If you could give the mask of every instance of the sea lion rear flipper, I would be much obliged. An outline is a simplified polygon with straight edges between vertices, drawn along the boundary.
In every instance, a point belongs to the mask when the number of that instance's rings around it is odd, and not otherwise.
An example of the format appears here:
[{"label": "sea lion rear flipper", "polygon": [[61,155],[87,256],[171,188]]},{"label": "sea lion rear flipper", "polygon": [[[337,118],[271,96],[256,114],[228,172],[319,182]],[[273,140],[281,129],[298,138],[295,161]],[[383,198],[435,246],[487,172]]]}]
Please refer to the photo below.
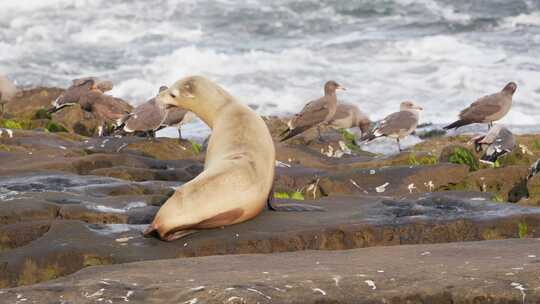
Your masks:
[{"label": "sea lion rear flipper", "polygon": [[267,199],[267,208],[272,211],[277,211],[274,206],[274,199],[275,201],[274,194],[274,185],[273,183]]}]

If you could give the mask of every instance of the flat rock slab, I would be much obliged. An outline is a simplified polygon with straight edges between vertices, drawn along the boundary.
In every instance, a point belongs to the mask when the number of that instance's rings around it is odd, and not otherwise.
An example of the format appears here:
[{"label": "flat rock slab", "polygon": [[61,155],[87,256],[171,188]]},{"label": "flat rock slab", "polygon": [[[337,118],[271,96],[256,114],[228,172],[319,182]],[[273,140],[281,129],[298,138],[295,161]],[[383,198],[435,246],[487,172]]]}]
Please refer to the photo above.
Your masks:
[{"label": "flat rock slab", "polygon": [[490,303],[540,303],[540,239],[506,240],[428,245],[413,245],[369,248],[341,251],[309,251],[263,255],[234,255],[140,262],[120,265],[91,267],[65,278],[47,283],[13,289],[0,290],[0,303],[242,303]]},{"label": "flat rock slab", "polygon": [[[8,249],[0,253],[0,287],[9,287],[37,283],[69,274],[88,266],[123,263],[136,261],[226,254],[269,253],[315,249],[334,250],[374,246],[483,240],[525,237],[540,237],[540,208],[528,208],[507,204],[491,203],[479,193],[448,193],[421,194],[404,200],[385,197],[364,196],[354,197],[329,197],[319,201],[307,201],[301,202],[326,208],[326,212],[264,212],[253,220],[221,229],[207,230],[170,243],[151,238],[143,238],[141,232],[151,220],[157,209],[140,208],[119,214],[108,212],[109,217],[81,216],[74,210],[66,211],[71,217],[62,217],[43,222],[44,215],[39,214],[38,221],[18,221],[15,228],[11,224],[0,226],[0,232]],[[16,231],[25,231],[26,238],[22,241],[16,241]],[[136,225],[130,225],[129,217],[137,217]],[[101,224],[93,219],[100,219],[114,224]],[[64,208],[78,205],[68,203]],[[43,214],[49,214],[46,208]],[[139,214],[130,213],[137,210]]]}]

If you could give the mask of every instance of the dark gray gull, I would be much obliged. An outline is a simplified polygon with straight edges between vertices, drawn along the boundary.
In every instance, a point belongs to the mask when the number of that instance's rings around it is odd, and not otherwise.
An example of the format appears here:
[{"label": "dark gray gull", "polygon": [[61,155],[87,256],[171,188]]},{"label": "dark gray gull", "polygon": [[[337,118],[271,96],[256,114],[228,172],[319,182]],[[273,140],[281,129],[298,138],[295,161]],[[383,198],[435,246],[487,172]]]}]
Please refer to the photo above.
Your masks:
[{"label": "dark gray gull", "polygon": [[331,127],[339,129],[347,129],[357,127],[362,131],[362,134],[366,134],[370,129],[371,123],[372,123],[368,116],[361,111],[359,109],[356,105],[350,104],[351,103],[340,102],[337,106],[336,112],[333,118],[329,123]]},{"label": "dark gray gull", "polygon": [[420,106],[416,105],[413,101],[405,101],[400,104],[400,111],[391,114],[379,121],[375,123],[371,131],[360,139],[363,141],[369,142],[379,137],[386,137],[395,138],[397,142],[399,151],[401,152],[400,139],[402,139],[414,132],[418,124],[419,116],[419,112],[423,110]]},{"label": "dark gray gull", "polygon": [[98,91],[103,93],[112,89],[113,85],[111,81],[106,81],[99,80],[94,77],[86,77],[72,80],[72,85],[62,94],[55,100],[52,103],[53,108],[48,111],[52,113],[57,111],[67,106],[70,106],[78,103],[80,98],[85,94],[91,91]]},{"label": "dark gray gull", "polygon": [[316,100],[308,102],[300,112],[288,123],[288,128],[279,136],[283,136],[280,141],[284,141],[301,133],[313,127],[317,127],[320,140],[320,125],[328,123],[333,117],[336,112],[337,106],[336,90],[345,90],[345,88],[341,86],[336,82],[331,80],[327,82],[324,87],[324,96]]},{"label": "dark gray gull", "polygon": [[495,126],[491,128],[487,134],[478,136],[472,139],[471,141],[475,146],[475,150],[478,152],[485,150],[485,152],[482,156],[480,160],[481,162],[493,165],[499,158],[508,153],[512,152],[516,145],[515,135],[507,128],[499,125],[495,125]]},{"label": "dark gray gull", "polygon": [[5,104],[6,104],[13,99],[18,92],[18,90],[14,83],[9,79],[6,76],[0,75],[0,117],[3,117],[5,108]]},{"label": "dark gray gull", "polygon": [[[166,127],[177,127],[179,135],[179,140],[182,140],[181,131],[181,125],[185,124],[192,120],[194,116],[192,113],[181,108],[175,107],[166,109],[164,105],[156,101],[155,97],[151,99],[135,108],[132,113],[126,116],[123,122],[123,130],[128,133],[141,132],[154,136],[155,132]],[[168,88],[165,86],[161,86],[159,92],[160,92]]]},{"label": "dark gray gull", "polygon": [[512,105],[512,98],[517,88],[517,84],[514,82],[509,82],[500,92],[482,97],[474,102],[468,107],[460,112],[458,120],[451,124],[443,128],[446,129],[456,129],[462,126],[474,123],[488,123],[488,131],[492,126],[494,121],[502,119],[509,111]]},{"label": "dark gray gull", "polygon": [[110,125],[112,127],[117,127],[119,122],[129,113],[132,111],[132,107],[126,102],[119,98],[104,94],[98,90],[92,90],[82,95],[79,99],[79,103],[84,110],[93,113],[99,122],[98,131],[98,136],[103,136]]},{"label": "dark gray gull", "polygon": [[[132,112],[125,116],[119,124],[123,125],[123,130],[128,133],[143,132],[153,136],[154,132],[158,130],[162,125],[162,124],[165,119],[167,111],[164,105],[157,102],[155,97],[154,97],[144,103],[134,108]],[[159,88],[159,92],[166,90],[166,85]]]}]

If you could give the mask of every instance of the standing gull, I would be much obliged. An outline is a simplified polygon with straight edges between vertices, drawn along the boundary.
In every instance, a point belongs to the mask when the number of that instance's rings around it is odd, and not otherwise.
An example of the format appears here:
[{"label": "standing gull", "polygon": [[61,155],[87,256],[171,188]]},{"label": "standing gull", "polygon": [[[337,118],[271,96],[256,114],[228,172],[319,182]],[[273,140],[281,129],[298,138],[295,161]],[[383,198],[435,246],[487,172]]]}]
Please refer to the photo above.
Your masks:
[{"label": "standing gull", "polygon": [[101,124],[98,127],[98,135],[103,137],[105,129],[106,131],[108,126],[117,126],[122,120],[126,114],[131,112],[132,108],[127,102],[109,95],[104,94],[98,90],[93,90],[82,95],[79,99],[79,103],[84,110],[93,113]]},{"label": "standing gull", "polygon": [[6,76],[0,75],[0,117],[3,117],[5,104],[7,104],[17,93],[18,92],[17,88],[14,83],[10,81]]},{"label": "standing gull", "polygon": [[446,129],[456,129],[462,126],[474,123],[488,123],[488,130],[492,127],[494,121],[500,120],[502,118],[508,113],[512,105],[512,98],[517,88],[517,84],[514,82],[509,82],[500,92],[482,97],[474,102],[468,107],[460,112],[458,120],[443,128]]},{"label": "standing gull", "polygon": [[480,161],[484,163],[493,164],[497,161],[497,159],[506,154],[511,152],[514,148],[516,144],[515,138],[512,132],[505,127],[498,125],[494,125],[487,134],[475,137],[471,141],[475,146],[475,150],[478,152],[485,150],[485,152],[481,158]]},{"label": "standing gull", "polygon": [[[163,104],[157,102],[155,97],[134,108],[132,112],[124,116],[124,117],[120,123],[123,124],[123,130],[128,133],[141,132],[145,132],[153,136],[155,131],[159,129],[165,119],[167,110]],[[166,85],[159,88],[159,93],[167,89]]]},{"label": "standing gull", "polygon": [[194,119],[195,115],[191,112],[186,110],[178,107],[174,107],[167,110],[165,119],[162,124],[162,127],[176,127],[178,131],[178,138],[181,142],[183,140],[181,132],[181,126],[188,123]]},{"label": "standing gull", "polygon": [[336,82],[331,80],[327,82],[324,87],[324,96],[316,100],[311,101],[305,105],[303,109],[288,123],[288,128],[279,136],[285,136],[279,141],[284,141],[301,133],[313,127],[317,127],[320,140],[320,125],[327,123],[331,120],[336,112],[337,104],[336,90],[345,90],[345,88],[341,86]]},{"label": "standing gull", "polygon": [[362,137],[362,141],[371,141],[376,138],[381,137],[385,137],[396,138],[400,153],[402,150],[400,144],[400,139],[402,139],[414,132],[417,126],[419,117],[419,111],[423,110],[422,108],[411,101],[405,101],[400,104],[400,111],[389,115],[382,120],[376,123],[372,131],[368,134]]},{"label": "standing gull", "polygon": [[[123,121],[123,130],[128,133],[139,132],[145,132],[154,135],[156,131],[166,127],[178,127],[179,140],[182,140],[180,126],[190,121],[193,117],[192,113],[181,108],[175,107],[166,110],[163,104],[157,102],[155,97],[133,109],[133,112],[126,116]],[[161,86],[159,92],[169,89],[165,86]]]},{"label": "standing gull", "polygon": [[368,132],[372,122],[367,115],[360,111],[357,106],[349,103],[341,103],[337,105],[336,113],[333,118],[329,123],[331,127],[339,129],[345,129],[357,127],[362,131],[362,136]]}]

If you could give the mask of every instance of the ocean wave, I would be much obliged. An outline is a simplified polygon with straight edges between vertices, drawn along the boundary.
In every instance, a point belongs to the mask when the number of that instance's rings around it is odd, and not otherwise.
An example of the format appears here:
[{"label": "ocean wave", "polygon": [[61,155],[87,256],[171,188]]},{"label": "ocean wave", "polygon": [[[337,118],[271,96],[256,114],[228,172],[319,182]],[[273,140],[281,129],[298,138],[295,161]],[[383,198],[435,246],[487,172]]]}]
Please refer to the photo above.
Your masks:
[{"label": "ocean wave", "polygon": [[[29,0],[17,2],[4,1],[0,15],[0,71],[24,86],[42,85],[67,87],[73,78],[90,75],[114,80],[115,87],[111,93],[136,105],[154,96],[161,85],[169,85],[181,77],[196,74],[204,75],[221,84],[242,102],[255,107],[260,114],[289,114],[298,111],[308,101],[321,96],[323,83],[332,78],[350,89],[339,95],[340,100],[356,103],[375,120],[397,110],[401,100],[412,99],[423,105],[426,110],[421,116],[421,121],[448,122],[455,118],[460,110],[480,96],[498,91],[511,79],[519,83],[514,107],[506,119],[507,123],[537,124],[535,119],[540,113],[535,101],[540,99],[540,85],[534,80],[540,78],[540,67],[535,56],[540,50],[540,6],[534,1],[483,1],[472,4],[468,1],[428,0],[345,1],[333,0],[278,0],[270,2],[261,0],[244,1],[180,0],[132,1],[124,0]],[[203,126],[199,123],[187,128],[187,134],[199,132]],[[176,130],[165,131],[176,137]]]}]

